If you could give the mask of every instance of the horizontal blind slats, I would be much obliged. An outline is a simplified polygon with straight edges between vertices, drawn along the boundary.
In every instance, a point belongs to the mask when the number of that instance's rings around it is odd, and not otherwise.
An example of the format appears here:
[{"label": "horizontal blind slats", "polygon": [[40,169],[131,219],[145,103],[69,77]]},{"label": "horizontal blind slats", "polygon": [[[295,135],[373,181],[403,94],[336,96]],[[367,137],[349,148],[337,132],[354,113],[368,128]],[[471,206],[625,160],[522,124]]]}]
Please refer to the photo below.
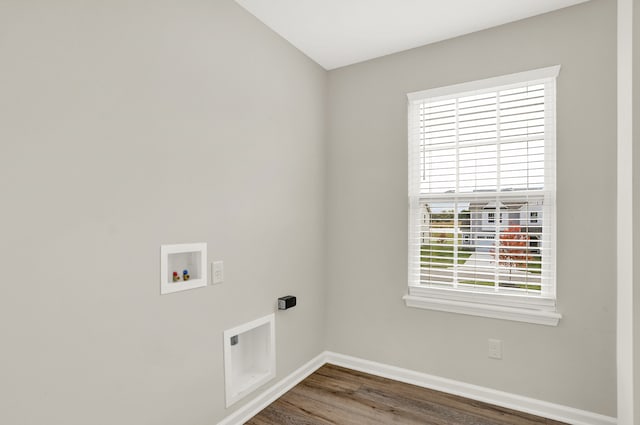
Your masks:
[{"label": "horizontal blind slats", "polygon": [[427,100],[415,104],[416,117],[409,131],[416,143],[409,153],[419,168],[419,181],[414,183],[418,196],[415,214],[416,226],[411,234],[410,246],[417,254],[410,272],[422,284],[470,285],[475,287],[514,288],[538,292],[547,284],[551,242],[549,234],[553,224],[545,212],[551,206],[546,185],[555,183],[553,177],[548,174],[549,166],[545,149],[547,110],[545,84],[523,86],[432,102]]}]

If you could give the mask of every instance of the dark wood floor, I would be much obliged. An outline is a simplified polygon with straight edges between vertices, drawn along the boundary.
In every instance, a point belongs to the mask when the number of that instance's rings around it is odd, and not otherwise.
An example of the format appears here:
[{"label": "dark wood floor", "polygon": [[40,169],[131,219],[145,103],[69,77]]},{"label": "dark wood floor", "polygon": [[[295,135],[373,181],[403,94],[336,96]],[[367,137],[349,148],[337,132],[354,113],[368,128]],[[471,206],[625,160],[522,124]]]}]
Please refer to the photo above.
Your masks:
[{"label": "dark wood floor", "polygon": [[432,425],[499,425],[562,424],[559,422],[415,386],[363,373],[332,365],[325,365],[319,369],[246,423],[252,425],[372,425],[383,424]]}]

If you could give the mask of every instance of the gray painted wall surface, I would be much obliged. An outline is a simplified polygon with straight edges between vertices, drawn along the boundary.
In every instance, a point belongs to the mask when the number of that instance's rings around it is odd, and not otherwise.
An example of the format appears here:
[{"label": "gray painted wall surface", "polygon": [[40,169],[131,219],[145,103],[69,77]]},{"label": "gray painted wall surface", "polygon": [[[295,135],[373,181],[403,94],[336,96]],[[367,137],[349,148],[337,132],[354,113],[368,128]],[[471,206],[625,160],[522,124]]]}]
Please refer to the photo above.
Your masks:
[{"label": "gray painted wall surface", "polygon": [[[607,415],[616,416],[615,326],[616,244],[615,210],[616,182],[616,6],[614,1],[600,0],[481,32],[329,72],[329,120],[327,162],[328,235],[327,258],[328,301],[327,343],[330,350]],[[548,66],[562,64],[558,85],[557,119],[558,307],[564,317],[557,328],[409,308],[405,307],[401,298],[406,292],[407,270],[407,142],[406,93],[441,86]],[[487,338],[504,340],[504,360],[494,360],[487,358]]]},{"label": "gray painted wall surface", "polygon": [[[214,424],[236,408],[225,410],[221,331],[272,312],[277,295],[296,293],[300,306],[277,317],[278,379],[326,349],[615,416],[615,257],[610,247],[615,245],[615,33],[615,1],[595,0],[581,6],[337,70],[328,74],[229,0],[172,2],[4,0],[0,4],[0,267],[4,273],[0,305],[0,424]],[[566,317],[554,328],[405,308],[400,298],[406,291],[406,92],[561,63],[558,85],[559,309]],[[160,297],[159,292],[159,244],[208,241],[210,259],[225,260],[225,284]],[[487,338],[504,339],[503,361],[487,359]]]},{"label": "gray painted wall surface", "polygon": [[634,370],[634,423],[640,423],[640,242],[640,196],[640,0],[633,0],[633,34],[632,38],[633,48],[632,78],[633,100],[632,108],[633,158],[633,231],[634,238],[633,251],[634,264],[633,271],[633,293],[634,297],[633,326],[634,337],[633,346],[634,360],[633,364]]},{"label": "gray painted wall surface", "polygon": [[[222,331],[273,312],[278,295],[297,294],[298,308],[277,316],[278,379],[288,374],[324,350],[324,141],[327,73],[230,0],[90,1],[5,0],[0,3],[0,267],[3,274],[0,301],[0,423],[16,425],[214,424],[232,411],[224,408]],[[207,241],[210,259],[224,259],[226,280],[223,284],[160,297],[159,292],[160,244]]]}]

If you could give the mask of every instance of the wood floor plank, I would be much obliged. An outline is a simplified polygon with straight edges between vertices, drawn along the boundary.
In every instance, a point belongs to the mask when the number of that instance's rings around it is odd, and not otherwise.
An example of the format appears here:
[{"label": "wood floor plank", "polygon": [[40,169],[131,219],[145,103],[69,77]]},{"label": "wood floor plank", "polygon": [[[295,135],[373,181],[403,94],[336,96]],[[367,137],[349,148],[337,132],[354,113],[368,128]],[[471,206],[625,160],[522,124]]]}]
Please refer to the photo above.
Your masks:
[{"label": "wood floor plank", "polygon": [[305,379],[305,383],[320,385],[330,391],[347,391],[349,390],[354,391],[361,387],[362,382],[356,382],[352,380],[348,380],[341,376],[335,377],[325,373],[322,373],[325,371],[324,366],[316,372],[319,373],[314,373]]},{"label": "wood floor plank", "polygon": [[493,405],[464,398],[328,364],[323,366],[246,423],[252,425],[466,425],[562,425],[562,423]]},{"label": "wood floor plank", "polygon": [[364,415],[358,408],[350,403],[346,403],[338,401],[339,399],[328,396],[323,397],[318,393],[312,391],[308,391],[304,387],[300,387],[289,395],[288,400],[291,402],[305,402],[309,413],[333,424],[338,423],[342,423],[345,425],[357,425],[361,424],[362,417],[365,416],[369,418],[369,423],[376,424],[380,422],[368,415]]},{"label": "wood floor plank", "polygon": [[365,387],[359,392],[360,397],[368,399],[373,403],[390,406],[398,411],[409,412],[423,421],[429,417],[434,423],[446,425],[453,423],[463,425],[469,424],[480,425],[495,425],[495,423],[487,420],[479,416],[462,411],[450,408],[428,400],[421,400],[414,398],[403,397],[396,394],[391,394],[385,390],[381,391],[377,389]]},{"label": "wood floor plank", "polygon": [[407,417],[389,406],[384,405],[368,399],[361,396],[359,391],[331,392],[323,391],[322,389],[308,383],[304,383],[296,388],[297,393],[302,393],[308,398],[329,405],[340,405],[340,410],[336,411],[337,415],[332,415],[329,419],[336,423],[347,423],[357,425],[365,423],[370,424],[387,424],[418,425],[422,423]]},{"label": "wood floor plank", "polygon": [[[336,423],[322,419],[322,410],[313,405],[306,400],[297,402],[306,406],[306,409],[296,404],[296,397],[289,394],[285,400],[281,398],[266,408],[253,418],[246,423],[253,425],[293,424],[306,425],[332,425]],[[288,400],[293,398],[293,402]]]},{"label": "wood floor plank", "polygon": [[482,402],[469,399],[438,391],[411,385],[376,376],[331,365],[325,365],[326,369],[321,372],[337,379],[351,379],[355,376],[365,385],[370,385],[374,388],[381,387],[387,392],[391,393],[395,396],[402,396],[419,400],[425,399],[452,409],[469,412],[489,420],[491,424],[513,424],[516,416],[533,424],[558,424],[560,423],[525,413],[519,412]]}]

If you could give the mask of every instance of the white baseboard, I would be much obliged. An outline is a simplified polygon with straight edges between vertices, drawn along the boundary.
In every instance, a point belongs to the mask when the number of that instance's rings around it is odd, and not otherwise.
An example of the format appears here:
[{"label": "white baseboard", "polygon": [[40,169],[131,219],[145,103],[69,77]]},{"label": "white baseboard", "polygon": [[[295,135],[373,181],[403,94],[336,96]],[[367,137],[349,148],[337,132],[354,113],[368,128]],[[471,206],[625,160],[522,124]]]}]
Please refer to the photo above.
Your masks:
[{"label": "white baseboard", "polygon": [[431,375],[331,352],[327,352],[325,359],[328,363],[395,380],[472,399],[527,413],[576,425],[615,425],[617,422],[616,418],[535,399],[512,394]]},{"label": "white baseboard", "polygon": [[224,419],[217,425],[241,425],[326,363],[344,367],[378,376],[387,378],[484,402],[519,411],[528,413],[574,425],[617,425],[616,418],[535,399],[521,396],[410,370],[332,352],[324,352],[319,355],[277,383]]},{"label": "white baseboard", "polygon": [[273,385],[218,423],[218,425],[241,425],[243,424],[277,399],[319,368],[326,363],[326,352],[323,352],[293,372],[289,375]]}]

